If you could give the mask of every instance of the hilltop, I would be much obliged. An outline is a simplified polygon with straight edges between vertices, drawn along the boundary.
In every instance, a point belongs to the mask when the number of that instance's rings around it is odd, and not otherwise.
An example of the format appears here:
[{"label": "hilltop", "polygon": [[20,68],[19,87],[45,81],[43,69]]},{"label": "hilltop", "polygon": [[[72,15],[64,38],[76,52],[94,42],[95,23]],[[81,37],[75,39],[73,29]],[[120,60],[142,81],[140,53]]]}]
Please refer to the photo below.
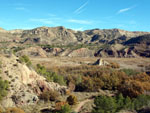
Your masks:
[{"label": "hilltop", "polygon": [[[46,54],[44,56],[54,55],[55,56],[81,56],[85,57],[85,56],[89,57],[93,56],[110,57],[140,57],[138,56],[146,57],[150,57],[149,50],[149,43],[144,43],[149,40],[150,36],[150,32],[143,32],[137,31],[135,32],[127,31],[119,29],[96,29],[81,31],[76,31],[69,29],[66,28],[62,26],[58,26],[60,27],[40,27],[29,30],[13,30],[7,31],[1,28],[0,33],[0,42],[2,47],[5,47],[11,49],[11,48],[20,47],[26,49],[30,44],[30,47],[37,46],[41,47],[41,51]],[[32,52],[32,49],[28,49],[28,50]],[[79,53],[84,53],[85,54],[81,54]],[[41,54],[39,53],[37,52],[37,54]]]}]

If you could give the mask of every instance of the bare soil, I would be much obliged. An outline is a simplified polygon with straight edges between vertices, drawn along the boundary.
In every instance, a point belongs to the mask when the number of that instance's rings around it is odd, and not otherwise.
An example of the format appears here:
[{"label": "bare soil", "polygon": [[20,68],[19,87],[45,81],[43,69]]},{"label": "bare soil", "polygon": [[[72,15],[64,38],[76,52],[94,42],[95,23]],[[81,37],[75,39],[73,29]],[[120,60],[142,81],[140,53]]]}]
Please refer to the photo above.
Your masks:
[{"label": "bare soil", "polygon": [[[95,62],[98,58],[99,57],[51,57],[49,58],[31,58],[31,60],[33,64],[34,65],[38,64],[38,63],[43,65],[47,68],[55,67],[59,67],[72,66],[72,67],[77,66],[84,64],[90,64]],[[150,65],[150,58],[101,58],[109,62],[115,62],[119,64],[120,66],[120,68],[124,68],[131,69],[139,70],[139,71],[143,70],[145,66]]]}]

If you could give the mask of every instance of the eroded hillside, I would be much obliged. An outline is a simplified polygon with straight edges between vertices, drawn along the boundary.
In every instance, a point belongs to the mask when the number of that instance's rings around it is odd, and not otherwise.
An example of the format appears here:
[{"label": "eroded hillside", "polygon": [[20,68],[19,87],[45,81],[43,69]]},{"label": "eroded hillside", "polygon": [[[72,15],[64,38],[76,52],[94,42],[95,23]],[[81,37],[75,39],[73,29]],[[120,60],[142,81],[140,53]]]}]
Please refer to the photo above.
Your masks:
[{"label": "eroded hillside", "polygon": [[[29,47],[38,46],[37,49],[40,48],[47,52],[42,56],[67,56],[72,57],[81,56],[85,57],[85,56],[89,57],[93,56],[110,57],[140,57],[138,56],[146,57],[150,57],[149,52],[149,44],[147,40],[150,38],[149,32],[134,32],[126,31],[118,29],[102,29],[104,30],[97,29],[82,31],[76,31],[69,29],[63,28],[65,27],[59,26],[61,27],[41,27],[29,30],[17,30],[7,31],[3,29],[0,30],[0,38],[1,48],[16,49],[17,49],[16,53],[17,52],[21,50],[23,50],[23,51],[19,53],[20,55],[20,53],[24,54],[24,52],[29,51],[29,55],[36,56],[38,56],[38,52],[34,54],[34,49],[30,49],[24,50],[23,49],[25,49]],[[18,49],[19,46],[21,49]]]}]

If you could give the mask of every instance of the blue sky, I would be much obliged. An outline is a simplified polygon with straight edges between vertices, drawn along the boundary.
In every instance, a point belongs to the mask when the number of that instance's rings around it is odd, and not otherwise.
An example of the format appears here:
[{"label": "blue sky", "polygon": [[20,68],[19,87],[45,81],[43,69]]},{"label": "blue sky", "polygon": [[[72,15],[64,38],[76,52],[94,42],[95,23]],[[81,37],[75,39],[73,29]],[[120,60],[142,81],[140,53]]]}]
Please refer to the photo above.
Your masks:
[{"label": "blue sky", "polygon": [[36,27],[45,26],[51,27],[60,26],[64,26],[64,27],[73,29],[78,30],[95,29],[93,28],[105,29],[118,28],[131,31],[150,31],[150,9],[149,4],[150,6],[150,0],[1,0],[0,9],[0,27],[1,27],[8,30],[15,29],[31,29]]}]

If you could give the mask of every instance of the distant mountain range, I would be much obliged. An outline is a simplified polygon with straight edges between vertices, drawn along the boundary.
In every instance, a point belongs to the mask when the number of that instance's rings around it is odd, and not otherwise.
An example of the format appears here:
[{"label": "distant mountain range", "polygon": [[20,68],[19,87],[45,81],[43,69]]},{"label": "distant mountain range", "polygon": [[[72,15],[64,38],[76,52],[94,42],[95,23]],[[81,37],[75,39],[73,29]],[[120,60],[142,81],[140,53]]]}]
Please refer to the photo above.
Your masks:
[{"label": "distant mountain range", "polygon": [[[88,56],[90,50],[92,53],[90,53],[90,57],[93,53],[93,56],[110,57],[140,57],[138,56],[146,57],[150,57],[150,32],[137,32],[139,31],[133,32],[127,31],[119,29],[96,29],[81,31],[76,31],[69,29],[64,28],[66,27],[60,26],[58,27],[39,27],[34,29],[28,30],[15,30],[7,31],[1,28],[0,29],[0,42],[3,43],[14,43],[11,45],[19,45],[17,46],[26,45],[43,45],[42,49],[46,51],[46,50],[54,48],[59,48],[63,50],[59,52],[54,55],[61,55],[65,52],[68,54],[64,54],[68,56],[74,49],[75,50],[83,48],[88,48],[83,51],[87,51],[89,52],[85,52],[84,56]],[[48,47],[44,46],[45,45],[49,45],[53,46],[52,48]],[[67,53],[66,50],[68,51],[69,48],[70,52]]]}]

